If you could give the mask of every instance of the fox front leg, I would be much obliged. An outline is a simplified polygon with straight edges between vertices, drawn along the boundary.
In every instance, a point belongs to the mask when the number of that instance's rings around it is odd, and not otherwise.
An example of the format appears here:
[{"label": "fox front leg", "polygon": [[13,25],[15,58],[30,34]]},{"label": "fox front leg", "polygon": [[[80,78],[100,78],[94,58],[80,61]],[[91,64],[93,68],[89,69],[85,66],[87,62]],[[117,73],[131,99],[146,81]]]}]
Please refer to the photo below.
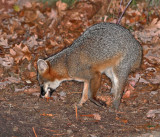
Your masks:
[{"label": "fox front leg", "polygon": [[86,81],[84,83],[83,93],[82,91],[82,97],[78,105],[76,106],[81,107],[83,104],[84,103],[88,100],[88,98],[89,84],[89,83],[90,82]]}]

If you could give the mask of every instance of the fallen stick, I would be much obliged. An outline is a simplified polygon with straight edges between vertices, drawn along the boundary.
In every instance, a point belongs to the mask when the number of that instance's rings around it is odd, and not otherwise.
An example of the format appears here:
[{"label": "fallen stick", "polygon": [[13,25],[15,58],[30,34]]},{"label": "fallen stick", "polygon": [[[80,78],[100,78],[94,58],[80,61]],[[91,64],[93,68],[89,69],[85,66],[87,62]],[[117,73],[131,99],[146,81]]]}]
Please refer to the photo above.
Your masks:
[{"label": "fallen stick", "polygon": [[79,115],[82,117],[94,117],[94,115],[92,114],[89,114],[85,115]]},{"label": "fallen stick", "polygon": [[35,135],[35,137],[37,137],[37,135],[33,126],[32,128]]},{"label": "fallen stick", "polygon": [[63,133],[61,134],[54,134],[52,135],[58,136],[62,135],[66,135],[68,133]]},{"label": "fallen stick", "polygon": [[54,132],[58,132],[57,131],[44,128],[42,128],[48,131]]},{"label": "fallen stick", "polygon": [[76,120],[78,120],[78,115],[77,110],[77,106],[75,104],[75,108],[76,116]]}]

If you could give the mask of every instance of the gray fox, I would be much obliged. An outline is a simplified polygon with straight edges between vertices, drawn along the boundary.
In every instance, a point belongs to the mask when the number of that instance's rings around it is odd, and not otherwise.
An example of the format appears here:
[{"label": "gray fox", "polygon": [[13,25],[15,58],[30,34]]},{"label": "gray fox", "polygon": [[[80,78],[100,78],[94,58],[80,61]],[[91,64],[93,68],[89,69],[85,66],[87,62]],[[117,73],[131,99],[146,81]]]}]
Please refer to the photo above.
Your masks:
[{"label": "gray fox", "polygon": [[62,81],[71,80],[75,80],[80,82],[84,82],[84,86],[81,101],[80,99],[79,106],[80,106],[88,100],[88,99],[93,102],[99,106],[104,105],[104,102],[96,99],[96,95],[97,91],[100,87],[101,79],[101,74],[103,73],[111,79],[112,85],[111,92],[113,95],[113,106],[118,109],[123,92],[126,81],[128,76],[130,72],[140,67],[141,62],[142,58],[142,48],[138,41],[136,40],[128,30],[119,25],[111,23],[99,23],[88,28],[79,38],[74,41],[72,45],[58,53],[44,60],[40,59],[37,61],[38,69],[38,80],[40,84],[41,88],[41,96],[49,97],[54,90],[59,86]]}]

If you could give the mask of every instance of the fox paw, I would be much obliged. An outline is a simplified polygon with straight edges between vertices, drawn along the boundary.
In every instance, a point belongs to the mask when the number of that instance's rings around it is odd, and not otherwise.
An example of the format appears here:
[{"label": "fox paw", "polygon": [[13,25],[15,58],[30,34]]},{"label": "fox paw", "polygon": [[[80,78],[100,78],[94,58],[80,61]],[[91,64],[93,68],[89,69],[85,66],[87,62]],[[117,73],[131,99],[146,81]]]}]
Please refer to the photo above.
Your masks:
[{"label": "fox paw", "polygon": [[84,105],[82,103],[74,103],[74,107],[80,108]]}]

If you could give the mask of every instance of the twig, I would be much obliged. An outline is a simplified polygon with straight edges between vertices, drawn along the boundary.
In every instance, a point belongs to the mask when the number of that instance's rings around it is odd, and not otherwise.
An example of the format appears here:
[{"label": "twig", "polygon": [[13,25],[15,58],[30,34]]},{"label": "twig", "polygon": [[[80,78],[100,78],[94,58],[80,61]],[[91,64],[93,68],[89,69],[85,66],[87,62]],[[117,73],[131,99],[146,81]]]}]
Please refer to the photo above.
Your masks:
[{"label": "twig", "polygon": [[95,123],[99,122],[99,120],[95,120],[87,121],[83,120],[80,122],[83,122],[88,123],[86,122],[90,123],[94,123],[97,122]]},{"label": "twig", "polygon": [[130,0],[127,5],[125,9],[124,10],[116,23],[116,24],[120,24],[120,22],[126,10],[132,1],[133,0]]},{"label": "twig", "polygon": [[123,0],[121,0],[119,9],[118,14],[118,16],[119,18],[120,14],[122,3]]},{"label": "twig", "polygon": [[76,120],[78,120],[77,108],[76,104],[75,106],[75,110],[76,114]]},{"label": "twig", "polygon": [[70,92],[67,94],[79,93],[79,94],[83,92]]},{"label": "twig", "polygon": [[52,135],[58,136],[62,135],[66,135],[68,133],[63,133],[61,134],[54,134]]},{"label": "twig", "polygon": [[109,4],[107,10],[107,14],[109,10],[112,2],[112,0],[111,0]]},{"label": "twig", "polygon": [[53,132],[57,132],[57,131],[44,128],[43,129]]},{"label": "twig", "polygon": [[35,137],[37,137],[37,135],[33,126],[32,128],[35,135]]},{"label": "twig", "polygon": [[147,19],[147,24],[149,21],[149,16],[150,10],[149,10],[151,2],[153,1],[151,0],[149,0],[147,8],[148,10],[147,14],[148,12]]},{"label": "twig", "polygon": [[140,80],[141,77],[140,76],[138,80],[133,87],[136,88],[137,84]]},{"label": "twig", "polygon": [[82,117],[94,117],[94,115],[92,114],[89,114],[85,115],[79,115]]}]

